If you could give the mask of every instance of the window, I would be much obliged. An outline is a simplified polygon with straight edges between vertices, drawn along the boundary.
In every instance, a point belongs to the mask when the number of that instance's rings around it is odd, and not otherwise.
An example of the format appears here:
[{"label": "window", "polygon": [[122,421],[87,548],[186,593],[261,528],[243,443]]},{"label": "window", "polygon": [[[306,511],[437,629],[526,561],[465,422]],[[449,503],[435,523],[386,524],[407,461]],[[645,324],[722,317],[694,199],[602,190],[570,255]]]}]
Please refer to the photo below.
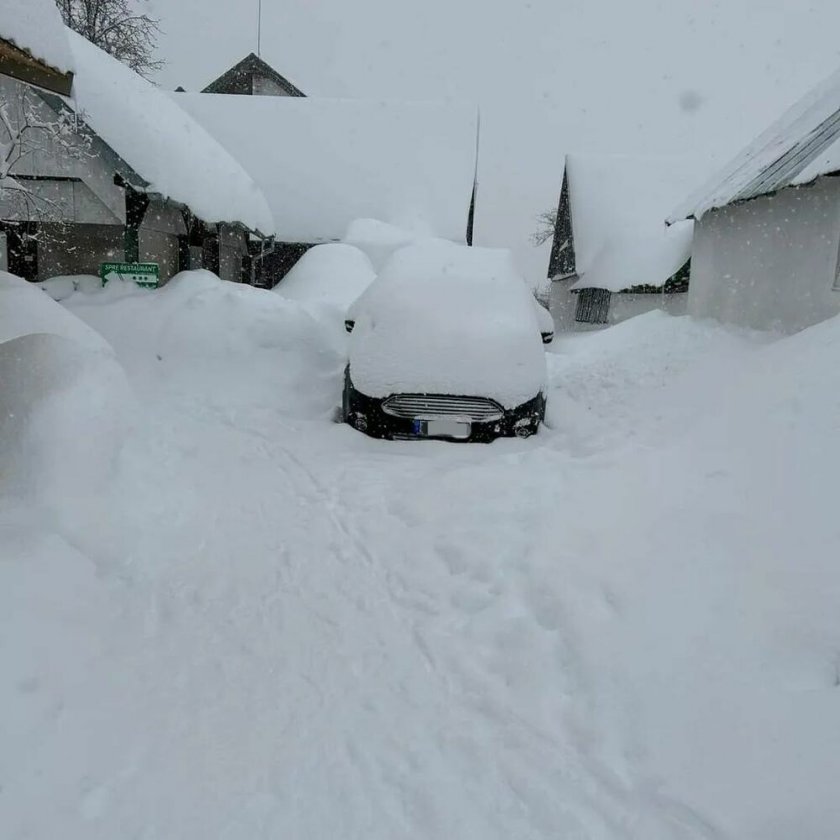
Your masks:
[{"label": "window", "polygon": [[840,291],[840,246],[838,246],[838,255],[836,263],[834,280],[832,290],[836,291]]},{"label": "window", "polygon": [[588,288],[579,290],[575,313],[575,321],[580,323],[603,324],[608,323],[608,317],[611,294],[609,290],[596,288]]}]

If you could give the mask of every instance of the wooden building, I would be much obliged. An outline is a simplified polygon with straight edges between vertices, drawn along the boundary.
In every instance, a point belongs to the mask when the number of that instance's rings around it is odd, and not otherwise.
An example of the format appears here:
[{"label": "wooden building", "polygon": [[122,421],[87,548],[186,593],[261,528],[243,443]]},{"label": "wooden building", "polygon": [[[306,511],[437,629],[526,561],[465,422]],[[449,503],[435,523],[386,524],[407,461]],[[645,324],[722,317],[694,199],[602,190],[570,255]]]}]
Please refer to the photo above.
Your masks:
[{"label": "wooden building", "polygon": [[252,53],[205,87],[202,92],[207,93],[240,95],[304,97],[305,94],[256,54]]},{"label": "wooden building", "polygon": [[686,311],[692,229],[691,222],[669,229],[663,224],[663,212],[690,180],[698,165],[680,158],[626,155],[567,155],[549,258],[550,308],[558,330],[590,329],[612,324],[652,309],[663,309],[676,315]]},{"label": "wooden building", "polygon": [[0,76],[0,96],[7,103],[12,122],[21,125],[25,119],[47,127],[26,134],[29,146],[13,171],[15,189],[0,190],[0,267],[32,281],[67,274],[97,274],[102,262],[157,262],[162,282],[184,268],[207,267],[227,280],[251,282],[253,269],[249,245],[252,238],[273,235],[273,216],[263,195],[239,163],[159,89],[76,34],[67,32],[76,67],[72,101],[13,79]]},{"label": "wooden building", "polygon": [[345,100],[282,96],[246,96],[172,92],[171,97],[241,162],[267,198],[277,230],[274,243],[259,245],[254,254],[257,283],[272,288],[310,246],[342,240],[350,224],[359,219],[377,219],[393,225],[460,242],[468,241],[474,196],[477,151],[478,109],[463,103]]}]

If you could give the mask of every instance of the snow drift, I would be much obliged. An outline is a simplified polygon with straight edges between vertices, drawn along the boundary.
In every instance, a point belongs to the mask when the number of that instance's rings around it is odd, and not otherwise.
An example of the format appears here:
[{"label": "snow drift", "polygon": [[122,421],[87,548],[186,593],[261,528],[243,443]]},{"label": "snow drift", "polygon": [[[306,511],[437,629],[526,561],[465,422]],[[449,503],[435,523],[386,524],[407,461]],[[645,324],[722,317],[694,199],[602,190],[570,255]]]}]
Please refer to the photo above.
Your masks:
[{"label": "snow drift", "polygon": [[272,291],[287,299],[305,302],[315,302],[332,304],[344,310],[365,291],[375,278],[375,272],[370,260],[363,250],[348,244],[338,243],[327,243],[308,250]]},{"label": "snow drift", "polygon": [[100,335],[53,300],[37,286],[11,274],[0,272],[0,342],[33,333],[46,333],[63,337],[83,345],[89,349],[110,352],[109,344]]},{"label": "snow drift", "polygon": [[131,396],[123,373],[112,357],[56,335],[39,333],[22,336],[0,344],[0,470],[4,492],[25,497],[33,502],[65,506],[87,495],[102,491],[113,474],[116,460],[126,429]]}]

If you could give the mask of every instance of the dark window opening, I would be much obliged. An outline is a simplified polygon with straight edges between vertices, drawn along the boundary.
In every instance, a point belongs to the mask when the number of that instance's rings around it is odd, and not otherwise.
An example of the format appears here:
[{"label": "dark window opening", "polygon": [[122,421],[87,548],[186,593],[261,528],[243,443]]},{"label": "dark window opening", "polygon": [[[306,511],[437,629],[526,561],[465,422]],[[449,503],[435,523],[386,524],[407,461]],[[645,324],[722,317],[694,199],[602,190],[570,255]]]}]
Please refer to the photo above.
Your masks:
[{"label": "dark window opening", "polygon": [[603,324],[608,323],[608,317],[611,294],[610,290],[595,288],[589,288],[578,291],[575,315],[575,321],[580,323]]}]

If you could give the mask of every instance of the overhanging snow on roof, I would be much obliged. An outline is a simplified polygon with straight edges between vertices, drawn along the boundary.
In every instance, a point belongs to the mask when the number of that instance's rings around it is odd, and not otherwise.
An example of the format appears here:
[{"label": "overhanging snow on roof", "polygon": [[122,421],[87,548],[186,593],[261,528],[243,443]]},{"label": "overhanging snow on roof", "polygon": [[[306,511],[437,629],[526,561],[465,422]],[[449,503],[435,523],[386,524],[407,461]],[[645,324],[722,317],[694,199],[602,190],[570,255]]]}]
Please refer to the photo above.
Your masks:
[{"label": "overhanging snow on roof", "polygon": [[204,129],[166,94],[121,63],[76,34],[67,30],[77,71],[73,98],[84,121],[148,184],[146,190],[187,206],[202,220],[209,223],[237,223],[266,235],[274,234],[274,221],[264,195],[241,165]]},{"label": "overhanging snow on roof", "polygon": [[267,196],[277,227],[278,239],[291,242],[321,242],[341,239],[348,225],[357,218],[376,218],[402,227],[462,242],[465,236],[475,174],[477,109],[460,103],[358,101],[284,97],[256,97],[214,94],[180,93],[171,95],[242,163]]},{"label": "overhanging snow on roof", "polygon": [[675,209],[668,218],[668,224],[688,218],[700,218],[710,210],[771,193],[785,187],[809,183],[821,175],[840,171],[840,70],[803,97],[715,176]]},{"label": "overhanging snow on roof", "polygon": [[69,95],[71,91],[74,66],[64,26],[54,0],[0,0],[0,73],[60,94]]},{"label": "overhanging snow on roof", "polygon": [[580,278],[571,288],[601,288],[616,292],[640,285],[661,286],[682,267],[690,257],[693,225],[689,222],[668,230],[663,221],[664,215],[698,170],[698,162],[686,158],[620,155],[567,155],[566,166],[577,272]]},{"label": "overhanging snow on roof", "polygon": [[0,38],[13,44],[36,59],[61,73],[73,72],[75,68],[62,19],[54,0],[0,0]]}]

